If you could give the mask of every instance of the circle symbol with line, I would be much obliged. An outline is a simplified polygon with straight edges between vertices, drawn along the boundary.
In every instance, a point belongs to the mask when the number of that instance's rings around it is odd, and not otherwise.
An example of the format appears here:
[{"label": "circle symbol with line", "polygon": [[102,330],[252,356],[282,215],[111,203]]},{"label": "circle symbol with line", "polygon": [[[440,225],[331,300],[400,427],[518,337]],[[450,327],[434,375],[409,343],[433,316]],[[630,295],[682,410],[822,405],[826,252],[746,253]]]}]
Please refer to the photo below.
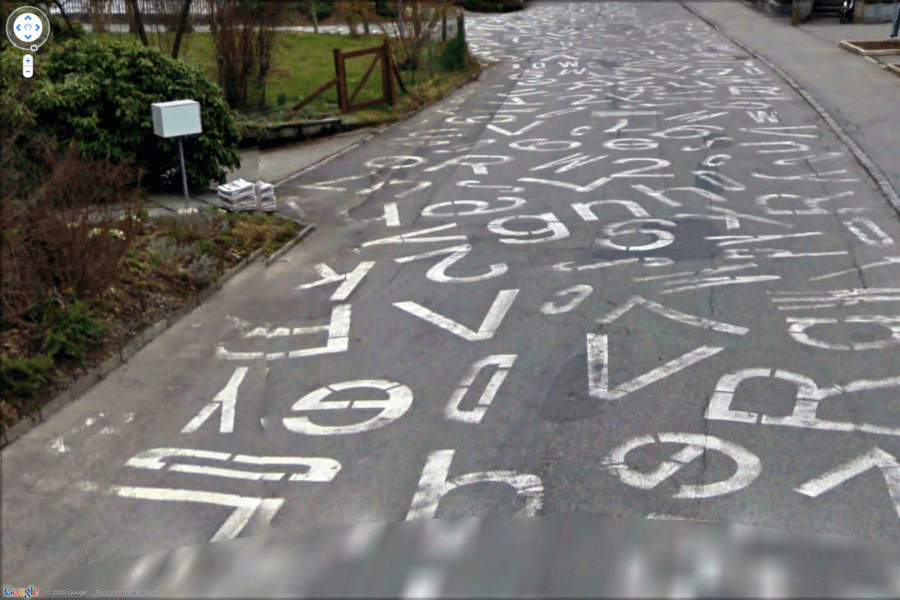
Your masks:
[{"label": "circle symbol with line", "polygon": [[[739,445],[706,435],[679,433],[661,433],[655,436],[647,435],[634,438],[614,449],[603,461],[604,467],[626,484],[636,488],[648,490],[653,489],[706,452],[712,450],[723,454],[730,458],[737,466],[736,472],[728,479],[714,483],[697,485],[682,484],[673,497],[689,499],[708,498],[736,492],[749,486],[761,473],[761,462],[756,455]],[[679,444],[685,446],[662,463],[654,471],[647,473],[637,471],[628,466],[625,459],[631,451],[643,446],[660,443]]]}]

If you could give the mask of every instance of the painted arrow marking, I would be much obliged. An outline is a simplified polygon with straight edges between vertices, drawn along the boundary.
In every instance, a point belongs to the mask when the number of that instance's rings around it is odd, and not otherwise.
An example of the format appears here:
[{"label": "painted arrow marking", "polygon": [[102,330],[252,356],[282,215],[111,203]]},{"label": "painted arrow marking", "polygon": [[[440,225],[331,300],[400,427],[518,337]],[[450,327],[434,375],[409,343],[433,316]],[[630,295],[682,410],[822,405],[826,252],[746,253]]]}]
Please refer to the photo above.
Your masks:
[{"label": "painted arrow marking", "polygon": [[799,493],[814,498],[835,488],[848,480],[873,468],[879,469],[884,477],[895,510],[900,517],[900,463],[897,458],[885,451],[876,447],[865,454],[842,465],[814,479],[807,482],[795,489]]}]

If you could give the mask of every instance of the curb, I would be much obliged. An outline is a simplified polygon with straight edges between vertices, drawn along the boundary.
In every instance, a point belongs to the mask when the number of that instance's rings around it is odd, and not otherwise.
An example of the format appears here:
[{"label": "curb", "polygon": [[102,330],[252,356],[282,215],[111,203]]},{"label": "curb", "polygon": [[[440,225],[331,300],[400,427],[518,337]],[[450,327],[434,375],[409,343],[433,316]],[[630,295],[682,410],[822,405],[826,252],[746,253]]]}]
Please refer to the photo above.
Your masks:
[{"label": "curb", "polygon": [[369,134],[351,145],[341,149],[294,173],[272,182],[273,187],[277,187],[294,180],[308,173],[338,157],[363,145],[392,126],[415,116],[427,108],[448,97],[463,87],[472,83],[481,77],[485,70],[494,65],[488,65],[481,68],[478,72],[455,85],[442,95],[409,111],[402,115],[380,123],[370,124],[360,124],[358,128],[372,127],[374,128]]},{"label": "curb", "polygon": [[879,188],[889,205],[900,215],[900,195],[878,166],[868,156],[825,108],[820,105],[817,100],[788,74],[753,49],[738,41],[726,33],[716,21],[704,15],[681,0],[680,5],[695,16],[702,20],[723,36],[774,71],[809,104],[828,125],[850,151],[866,172]]},{"label": "curb", "polygon": [[308,225],[303,229],[290,241],[281,248],[266,259],[265,264],[266,267],[277,261],[288,252],[312,233],[316,228],[312,225]]},{"label": "curb", "polygon": [[[257,261],[264,253],[265,248],[260,248],[228,270],[224,274],[166,317],[139,333],[117,352],[76,380],[67,388],[38,410],[37,415],[25,418],[3,432],[0,448],[6,447],[30,431],[67,405],[78,399],[108,375],[127,362],[139,351],[201,305],[226,283],[252,263]],[[315,229],[309,224],[296,237],[281,248],[266,261],[267,266],[277,257],[281,256],[305,238]]]}]

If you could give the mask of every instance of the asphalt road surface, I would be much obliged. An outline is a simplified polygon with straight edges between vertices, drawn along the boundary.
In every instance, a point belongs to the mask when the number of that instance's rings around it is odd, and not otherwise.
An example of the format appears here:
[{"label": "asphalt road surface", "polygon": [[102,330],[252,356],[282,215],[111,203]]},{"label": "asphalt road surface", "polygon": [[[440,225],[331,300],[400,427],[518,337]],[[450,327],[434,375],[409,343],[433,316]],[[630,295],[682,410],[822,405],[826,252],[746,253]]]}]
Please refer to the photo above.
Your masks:
[{"label": "asphalt road surface", "polygon": [[707,520],[831,533],[900,542],[900,226],[898,218],[847,150],[803,99],[773,73],[676,3],[550,3],[514,14],[471,18],[467,24],[472,48],[494,64],[476,83],[376,139],[280,187],[279,199],[299,201],[320,228],[281,263],[253,266],[85,396],[3,451],[3,570],[6,577],[31,574],[216,540],[334,525],[442,517],[579,513]]}]

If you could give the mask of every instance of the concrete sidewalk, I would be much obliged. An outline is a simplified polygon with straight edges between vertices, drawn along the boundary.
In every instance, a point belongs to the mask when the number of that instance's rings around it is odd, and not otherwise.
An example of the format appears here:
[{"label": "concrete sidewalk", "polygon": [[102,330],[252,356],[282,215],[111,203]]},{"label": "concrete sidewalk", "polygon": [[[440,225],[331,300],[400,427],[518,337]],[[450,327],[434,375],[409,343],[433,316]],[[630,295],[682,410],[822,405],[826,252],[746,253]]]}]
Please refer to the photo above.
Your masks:
[{"label": "concrete sidewalk", "polygon": [[[229,182],[239,178],[251,181],[261,180],[276,185],[276,198],[278,193],[278,184],[290,176],[313,167],[341,154],[361,143],[373,135],[377,129],[373,127],[310,141],[294,144],[280,148],[263,151],[253,148],[241,152],[241,167],[227,174],[225,180]],[[154,194],[149,196],[147,210],[150,217],[156,217],[191,212],[214,203],[216,198],[216,192],[191,196],[186,206],[182,194]]]},{"label": "concrete sidewalk", "polygon": [[743,3],[729,2],[686,2],[685,6],[784,73],[804,92],[813,98],[818,110],[823,109],[865,156],[856,156],[873,175],[890,202],[900,211],[900,109],[900,78],[865,57],[853,54],[839,47],[840,40],[863,40],[888,39],[891,29],[890,24],[864,25],[841,25],[830,22],[813,22],[795,27],[788,20],[768,16]]}]

